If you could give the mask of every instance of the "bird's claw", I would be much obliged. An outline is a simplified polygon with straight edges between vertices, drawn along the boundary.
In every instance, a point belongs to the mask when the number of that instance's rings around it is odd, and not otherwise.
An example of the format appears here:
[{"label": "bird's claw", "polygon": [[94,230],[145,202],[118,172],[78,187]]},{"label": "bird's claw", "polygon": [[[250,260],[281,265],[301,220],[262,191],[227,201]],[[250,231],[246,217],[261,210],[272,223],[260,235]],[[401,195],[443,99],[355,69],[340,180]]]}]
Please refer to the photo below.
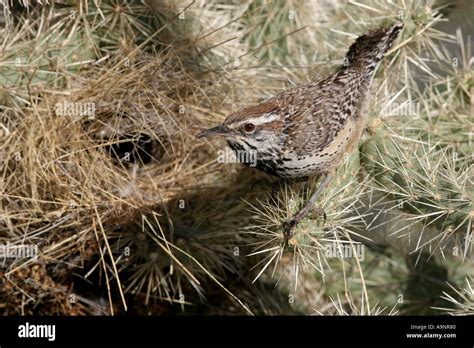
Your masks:
[{"label": "bird's claw", "polygon": [[[294,234],[294,230],[302,218],[297,214],[297,215],[285,221],[282,225],[285,239],[285,242],[287,242],[292,238]],[[313,218],[317,219],[319,216],[323,216],[324,222],[322,223],[326,224],[327,218],[325,211],[321,208],[317,207],[314,207],[312,212]]]},{"label": "bird's claw", "polygon": [[297,219],[293,217],[293,218],[286,220],[283,224],[283,229],[285,240],[285,242],[287,242],[292,238],[294,234],[294,230],[298,223]]},{"label": "bird's claw", "polygon": [[321,216],[323,217],[324,223],[325,224],[327,220],[327,217],[325,212],[322,208],[318,207],[314,207],[312,210],[312,217],[315,219],[319,218]]}]

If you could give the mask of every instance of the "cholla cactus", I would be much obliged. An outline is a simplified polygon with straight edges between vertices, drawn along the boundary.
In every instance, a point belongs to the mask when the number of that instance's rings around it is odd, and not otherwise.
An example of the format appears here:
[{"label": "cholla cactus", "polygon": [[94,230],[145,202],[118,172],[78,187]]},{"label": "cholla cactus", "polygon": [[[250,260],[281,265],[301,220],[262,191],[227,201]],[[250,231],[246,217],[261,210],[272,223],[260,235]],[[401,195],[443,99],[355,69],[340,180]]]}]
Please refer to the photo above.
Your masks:
[{"label": "cholla cactus", "polygon": [[456,289],[451,284],[451,288],[454,290],[455,294],[451,294],[445,293],[443,298],[452,303],[456,308],[439,308],[442,310],[447,310],[450,314],[455,315],[474,315],[474,289],[472,276],[465,279],[465,286],[461,289]]},{"label": "cholla cactus", "polygon": [[245,260],[243,253],[240,249],[245,240],[244,235],[234,232],[237,227],[245,223],[245,206],[239,202],[237,197],[230,196],[228,191],[212,192],[212,200],[207,198],[211,196],[200,191],[183,195],[174,201],[170,201],[147,212],[128,217],[126,210],[119,219],[130,221],[117,227],[110,235],[113,250],[120,251],[120,267],[127,275],[128,280],[125,286],[125,292],[137,295],[143,294],[147,305],[151,299],[184,305],[194,303],[197,295],[200,301],[206,300],[205,290],[211,283],[227,292],[248,313],[252,313],[244,303],[227,289],[224,283],[227,274],[238,274]]},{"label": "cholla cactus", "polygon": [[[392,137],[383,136],[383,131],[378,130],[374,136],[366,141],[361,147],[368,172],[373,176],[377,185],[376,189],[388,195],[389,199],[393,201],[398,209],[411,214],[410,220],[423,222],[424,226],[432,226],[438,230],[439,234],[427,241],[418,244],[416,249],[423,248],[427,244],[431,245],[433,252],[440,248],[462,248],[464,255],[471,251],[472,246],[471,231],[474,194],[472,187],[472,168],[462,159],[456,158],[450,150],[431,143],[411,141],[401,143]],[[412,151],[405,151],[409,145]]]},{"label": "cholla cactus", "polygon": [[474,205],[472,154],[472,133],[473,121],[469,114],[472,107],[467,97],[473,82],[471,67],[473,62],[461,36],[458,31],[457,41],[459,56],[453,65],[453,58],[444,51],[437,65],[447,71],[450,66],[454,74],[446,76],[436,75],[433,68],[428,67],[429,81],[423,88],[416,88],[418,98],[397,104],[397,96],[385,101],[378,113],[380,117],[373,120],[369,127],[370,135],[360,148],[365,169],[375,180],[377,190],[387,194],[390,200],[394,202],[398,209],[410,214],[409,220],[422,222],[424,226],[438,230],[429,239],[417,244],[415,251],[428,245],[432,251],[447,249],[456,254],[462,253],[465,258],[472,250],[472,224]]},{"label": "cholla cactus", "polygon": [[317,180],[309,181],[307,187],[303,185],[298,186],[282,183],[276,192],[268,192],[263,198],[259,198],[254,202],[248,202],[250,209],[254,216],[254,222],[243,229],[245,232],[256,237],[250,256],[255,255],[263,256],[256,266],[259,270],[255,278],[256,280],[268,267],[273,273],[287,260],[291,258],[293,278],[293,286],[297,289],[299,272],[313,269],[324,275],[328,266],[326,256],[332,254],[335,258],[338,250],[352,247],[353,242],[350,236],[353,232],[356,225],[361,223],[360,216],[350,216],[352,206],[357,199],[362,186],[354,176],[357,172],[358,164],[358,157],[356,153],[340,171],[334,185],[323,194],[318,207],[315,207],[315,211],[296,228],[294,236],[286,244],[282,230],[282,224],[297,211],[317,184]]},{"label": "cholla cactus", "polygon": [[[439,7],[431,0],[381,2],[376,0],[352,1],[248,1],[226,4],[202,1],[50,1],[0,1],[5,10],[2,18],[0,64],[0,170],[3,180],[0,184],[0,243],[19,247],[23,244],[38,246],[37,259],[10,259],[1,270],[1,313],[21,314],[16,306],[27,296],[24,314],[118,314],[126,310],[142,314],[189,312],[216,314],[313,314],[355,315],[444,313],[441,308],[455,315],[472,314],[472,255],[473,181],[473,93],[472,54],[465,29],[446,33],[451,8]],[[297,184],[286,182],[274,184],[250,169],[220,161],[216,143],[199,143],[194,136],[198,129],[218,123],[231,111],[336,70],[349,44],[363,31],[400,20],[405,24],[400,41],[377,71],[368,108],[370,123],[360,146],[339,169],[335,179],[316,204],[326,213],[326,220],[316,212],[301,223],[287,245],[280,226],[307,197],[318,178]],[[92,104],[90,115],[74,107]]]}]

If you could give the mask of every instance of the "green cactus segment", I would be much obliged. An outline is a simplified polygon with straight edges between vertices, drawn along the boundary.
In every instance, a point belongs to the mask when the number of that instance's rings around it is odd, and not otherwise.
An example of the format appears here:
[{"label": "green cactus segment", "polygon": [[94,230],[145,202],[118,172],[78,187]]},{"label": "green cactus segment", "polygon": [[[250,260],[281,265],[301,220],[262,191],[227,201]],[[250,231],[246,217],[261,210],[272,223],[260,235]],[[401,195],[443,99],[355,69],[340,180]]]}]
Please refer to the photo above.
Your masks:
[{"label": "green cactus segment", "polygon": [[433,225],[441,232],[451,232],[460,231],[467,232],[472,220],[474,208],[474,189],[469,178],[469,168],[467,164],[454,156],[452,151],[448,148],[440,148],[434,144],[429,144],[421,142],[402,142],[392,137],[381,127],[371,137],[361,144],[362,162],[369,175],[373,178],[380,190],[388,194],[396,202],[399,209],[425,219],[427,225]]},{"label": "green cactus segment", "polygon": [[391,168],[395,168],[396,162],[392,156],[386,156],[386,154],[395,151],[391,143],[385,141],[383,131],[377,130],[372,136],[372,137],[363,142],[360,146],[361,161],[364,167],[371,176],[382,186],[387,187],[391,186],[394,173],[393,173]]},{"label": "green cactus segment", "polygon": [[92,63],[96,57],[92,47],[83,37],[82,32],[76,31],[72,35],[50,32],[42,33],[39,38],[34,38],[28,42],[23,42],[12,45],[0,55],[0,84],[12,94],[24,96],[25,100],[28,92],[40,92],[45,89],[62,87],[71,75],[79,73],[85,65]]},{"label": "green cactus segment", "polygon": [[[257,54],[259,59],[263,61],[272,61],[276,59],[285,59],[289,54],[290,50],[289,46],[290,42],[287,35],[296,29],[296,21],[297,13],[293,3],[282,0],[268,2],[266,1],[257,1],[250,3],[243,17],[243,23],[245,27],[245,31],[244,40],[248,41],[250,47],[255,50],[258,49]],[[270,41],[274,44],[269,45]]]}]

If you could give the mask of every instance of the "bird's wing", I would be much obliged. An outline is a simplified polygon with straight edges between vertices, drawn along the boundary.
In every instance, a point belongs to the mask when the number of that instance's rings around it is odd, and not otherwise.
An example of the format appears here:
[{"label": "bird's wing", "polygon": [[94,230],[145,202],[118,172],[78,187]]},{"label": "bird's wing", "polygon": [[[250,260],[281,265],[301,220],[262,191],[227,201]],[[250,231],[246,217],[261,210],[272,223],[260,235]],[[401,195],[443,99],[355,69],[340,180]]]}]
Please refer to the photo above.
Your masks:
[{"label": "bird's wing", "polygon": [[291,100],[291,104],[287,104],[285,115],[288,114],[285,119],[285,125],[283,131],[288,135],[285,139],[284,149],[295,149],[296,155],[301,155],[320,151],[330,144],[335,138],[338,133],[344,126],[346,119],[340,109],[339,96],[337,89],[329,88],[328,84],[324,80],[317,84],[312,84],[300,87],[291,91],[295,95],[291,96],[281,97]]}]

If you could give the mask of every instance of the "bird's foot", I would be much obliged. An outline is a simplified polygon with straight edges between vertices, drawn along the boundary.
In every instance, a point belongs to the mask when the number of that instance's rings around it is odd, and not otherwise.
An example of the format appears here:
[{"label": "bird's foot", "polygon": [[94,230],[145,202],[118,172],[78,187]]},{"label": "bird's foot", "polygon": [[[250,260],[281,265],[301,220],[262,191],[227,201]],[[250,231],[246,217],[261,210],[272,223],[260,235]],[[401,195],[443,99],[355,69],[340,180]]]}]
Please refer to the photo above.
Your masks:
[{"label": "bird's foot", "polygon": [[294,230],[298,224],[299,222],[296,217],[292,217],[292,218],[285,221],[282,226],[284,235],[285,243],[289,243],[287,242],[292,238],[294,234]]},{"label": "bird's foot", "polygon": [[323,220],[323,224],[325,224],[327,220],[327,217],[325,212],[322,208],[318,207],[314,207],[313,209],[312,207],[312,211],[310,214],[310,218],[317,220],[320,216],[322,216],[324,221]]},{"label": "bird's foot", "polygon": [[[297,226],[304,217],[304,215],[300,214],[296,214],[295,216],[285,221],[282,226],[283,227],[283,231],[286,244],[294,235],[294,231]],[[326,223],[327,219],[326,213],[325,212],[322,208],[318,207],[314,207],[310,215],[311,218],[316,219],[322,216],[324,220],[324,224]]]}]

